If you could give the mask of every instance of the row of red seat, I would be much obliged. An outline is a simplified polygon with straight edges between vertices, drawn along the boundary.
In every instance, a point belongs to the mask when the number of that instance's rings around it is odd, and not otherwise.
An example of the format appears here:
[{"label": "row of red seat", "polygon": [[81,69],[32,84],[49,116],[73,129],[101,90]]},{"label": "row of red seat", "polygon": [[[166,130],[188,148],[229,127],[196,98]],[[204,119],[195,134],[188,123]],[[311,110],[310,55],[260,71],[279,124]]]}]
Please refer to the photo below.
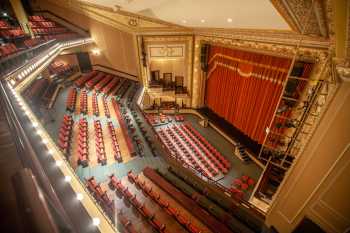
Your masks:
[{"label": "row of red seat", "polygon": [[88,110],[87,94],[87,92],[84,88],[80,93],[80,113],[87,114]]},{"label": "row of red seat", "polygon": [[183,142],[171,129],[167,127],[165,131],[161,129],[158,131],[160,137],[164,144],[168,147],[170,151],[174,152],[177,156],[176,157],[181,161],[191,165],[194,169],[208,177],[213,177],[213,175],[211,171],[199,162],[198,158],[196,158],[196,157],[193,152],[192,152],[184,146]]},{"label": "row of red seat", "polygon": [[118,141],[116,135],[115,129],[112,122],[109,121],[108,124],[109,133],[110,133],[112,140],[114,155],[115,160],[119,162],[122,162],[122,158]]},{"label": "row of red seat", "polygon": [[56,27],[56,23],[52,21],[31,21],[28,23],[31,28],[41,28]]},{"label": "row of red seat", "polygon": [[71,32],[67,32],[67,33],[56,34],[50,35],[43,35],[42,38],[46,40],[50,40],[54,39],[61,40],[69,40],[77,38],[79,38],[79,35],[76,33]]},{"label": "row of red seat", "polygon": [[72,71],[73,67],[72,65],[59,61],[55,61],[53,64],[52,62],[48,68],[51,74],[53,74],[60,75],[65,73],[68,72]]},{"label": "row of red seat", "polygon": [[204,145],[212,154],[214,154],[217,159],[224,165],[226,169],[230,169],[231,165],[229,161],[215,148],[196,130],[194,129],[192,125],[188,124],[185,124],[185,127],[195,135]]},{"label": "row of red seat", "polygon": [[176,122],[183,122],[184,120],[184,116],[182,115],[175,115],[174,119],[175,119]]},{"label": "row of red seat", "polygon": [[223,174],[227,174],[228,172],[228,168],[226,168],[226,164],[222,163],[214,154],[207,149],[201,141],[190,132],[188,128],[186,128],[183,124],[181,125],[179,130],[181,130],[185,133],[187,137],[188,142],[189,140],[192,146],[197,146],[204,154],[214,166],[220,170]]},{"label": "row of red seat", "polygon": [[82,165],[83,167],[87,167],[88,165],[88,150],[89,152],[88,143],[88,123],[86,119],[85,118],[81,118],[79,121],[78,127],[79,129],[78,140],[78,165]]},{"label": "row of red seat", "polygon": [[162,223],[161,222],[155,215],[154,213],[152,214],[150,210],[146,206],[145,204],[141,204],[141,202],[137,199],[136,195],[131,193],[128,188],[123,185],[114,175],[111,175],[110,178],[109,186],[112,190],[116,190],[126,199],[143,215],[145,219],[147,219],[150,224],[158,231],[163,233],[168,232],[170,232],[166,229],[166,225]]},{"label": "row of red seat", "polygon": [[98,71],[95,70],[93,71],[83,75],[78,79],[74,82],[75,85],[80,88],[80,87],[84,86],[84,84],[96,75],[97,75]]},{"label": "row of red seat", "polygon": [[6,21],[2,20],[0,20],[0,29],[6,29],[11,27]]},{"label": "row of red seat", "polygon": [[215,176],[219,174],[218,168],[216,166],[212,161],[210,161],[208,157],[199,150],[195,144],[188,135],[187,135],[175,125],[174,124],[171,128],[174,130],[187,145],[191,150],[200,162],[201,164],[205,166],[205,168],[209,170],[212,176]]},{"label": "row of red seat", "polygon": [[1,30],[0,32],[0,36],[3,38],[9,39],[8,40],[17,38],[22,37],[25,35],[23,31],[20,27],[15,27],[17,28],[13,28],[5,30]]},{"label": "row of red seat", "polygon": [[72,112],[74,112],[75,108],[75,106],[77,95],[77,90],[74,88],[70,88],[68,92],[67,98],[66,101],[66,109]]},{"label": "row of red seat", "polygon": [[104,111],[106,117],[109,118],[110,118],[110,113],[107,100],[105,97],[102,98]]},{"label": "row of red seat", "polygon": [[92,193],[94,197],[107,214],[112,218],[114,218],[114,213],[115,209],[114,200],[112,200],[108,197],[107,192],[107,191],[102,189],[101,185],[97,183],[94,177],[92,177],[87,180],[87,186],[88,190]]},{"label": "row of red seat", "polygon": [[39,35],[56,34],[65,33],[69,31],[67,28],[61,27],[54,27],[50,28],[33,28],[32,30],[35,35]]},{"label": "row of red seat", "polygon": [[31,48],[39,44],[44,42],[45,41],[39,38],[34,38],[32,39],[28,39],[24,41],[24,43],[27,48]]},{"label": "row of red seat", "polygon": [[46,19],[42,16],[38,15],[34,15],[32,16],[28,16],[28,20],[31,21],[46,21]]},{"label": "row of red seat", "polygon": [[90,89],[92,89],[94,86],[95,85],[101,80],[105,77],[106,74],[102,72],[98,72],[96,76],[95,76],[91,79],[85,83],[85,86]]},{"label": "row of red seat", "polygon": [[94,90],[98,91],[99,93],[103,87],[104,89],[104,85],[105,87],[109,81],[110,82],[113,78],[113,76],[109,74],[108,74],[94,86]]},{"label": "row of red seat", "polygon": [[16,46],[12,43],[9,43],[5,44],[1,46],[0,47],[0,57],[2,58],[17,52],[18,50]]},{"label": "row of red seat", "polygon": [[120,80],[120,78],[118,77],[114,77],[104,88],[103,86],[102,93],[107,94],[109,94],[112,90],[115,87],[119,84]]},{"label": "row of red seat", "polygon": [[95,120],[94,123],[95,134],[95,138],[96,154],[98,159],[97,161],[102,164],[100,165],[105,165],[107,164],[107,160],[104,143],[103,137],[103,133],[101,124],[100,120]]},{"label": "row of red seat", "polygon": [[58,145],[65,155],[68,155],[69,151],[70,144],[70,140],[72,133],[73,123],[74,123],[73,119],[71,115],[64,115],[63,120],[60,127],[58,139]]},{"label": "row of red seat", "polygon": [[152,187],[147,185],[145,181],[142,181],[130,171],[128,173],[128,178],[131,183],[133,183],[142,189],[148,196],[149,197],[162,208],[164,209],[166,213],[172,217],[191,233],[201,233],[201,230],[196,226],[188,219],[177,210],[176,207],[171,206],[168,201],[159,194],[159,193],[152,189]]},{"label": "row of red seat", "polygon": [[92,103],[93,113],[95,116],[99,116],[99,112],[98,101],[96,93],[93,93],[92,96]]},{"label": "row of red seat", "polygon": [[133,226],[132,222],[128,219],[125,216],[122,211],[121,209],[117,214],[117,219],[119,223],[123,226],[127,233],[137,233],[137,232]]}]

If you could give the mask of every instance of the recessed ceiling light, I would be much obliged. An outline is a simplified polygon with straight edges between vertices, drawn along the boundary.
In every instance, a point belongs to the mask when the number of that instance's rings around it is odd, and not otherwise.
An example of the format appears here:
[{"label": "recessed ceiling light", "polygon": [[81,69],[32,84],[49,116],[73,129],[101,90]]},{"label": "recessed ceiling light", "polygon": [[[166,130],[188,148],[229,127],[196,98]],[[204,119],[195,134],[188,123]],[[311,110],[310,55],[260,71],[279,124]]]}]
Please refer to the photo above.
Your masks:
[{"label": "recessed ceiling light", "polygon": [[205,23],[205,20],[203,19],[201,19],[201,23]]},{"label": "recessed ceiling light", "polygon": [[233,21],[232,18],[228,18],[227,21],[227,22],[231,23]]},{"label": "recessed ceiling light", "polygon": [[100,219],[96,217],[91,220],[93,220],[93,224],[94,226],[98,226],[100,223]]},{"label": "recessed ceiling light", "polygon": [[184,24],[188,22],[186,20],[182,20],[182,24],[183,22]]}]

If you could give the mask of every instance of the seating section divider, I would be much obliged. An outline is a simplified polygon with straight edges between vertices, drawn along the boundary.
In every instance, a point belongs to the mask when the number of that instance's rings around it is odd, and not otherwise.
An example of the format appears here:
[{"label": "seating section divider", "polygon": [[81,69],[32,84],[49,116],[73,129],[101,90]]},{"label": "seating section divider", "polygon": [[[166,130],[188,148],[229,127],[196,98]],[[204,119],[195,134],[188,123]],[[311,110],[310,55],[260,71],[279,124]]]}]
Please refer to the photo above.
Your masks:
[{"label": "seating section divider", "polygon": [[120,110],[119,105],[115,99],[112,99],[112,104],[114,109],[123,133],[123,135],[126,141],[127,145],[128,148],[131,156],[133,156],[134,152],[134,148],[131,140],[128,134],[127,126],[126,126],[125,122],[122,117]]}]

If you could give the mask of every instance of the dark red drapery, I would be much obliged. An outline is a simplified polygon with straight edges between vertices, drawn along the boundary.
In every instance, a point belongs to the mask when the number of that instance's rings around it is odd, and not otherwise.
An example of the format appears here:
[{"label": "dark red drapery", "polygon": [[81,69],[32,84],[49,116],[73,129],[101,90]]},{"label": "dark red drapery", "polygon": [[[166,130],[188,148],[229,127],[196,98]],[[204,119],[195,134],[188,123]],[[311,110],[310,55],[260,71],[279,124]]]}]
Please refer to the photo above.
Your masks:
[{"label": "dark red drapery", "polygon": [[216,46],[212,46],[209,55],[209,63],[208,76],[206,86],[206,105],[217,114],[222,117],[251,138],[259,143],[263,143],[266,134],[265,131],[271,121],[281,93],[283,85],[285,80],[292,60],[285,58],[273,57],[273,56],[238,50]]}]

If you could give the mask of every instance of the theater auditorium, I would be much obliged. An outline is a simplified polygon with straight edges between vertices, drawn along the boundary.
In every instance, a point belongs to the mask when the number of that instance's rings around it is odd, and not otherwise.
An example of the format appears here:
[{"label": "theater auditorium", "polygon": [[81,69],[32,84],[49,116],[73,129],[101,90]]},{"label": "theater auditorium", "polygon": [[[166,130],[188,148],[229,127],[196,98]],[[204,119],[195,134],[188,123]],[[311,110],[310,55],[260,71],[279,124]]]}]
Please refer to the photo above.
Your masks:
[{"label": "theater auditorium", "polygon": [[1,232],[60,233],[154,233],[341,233],[350,232],[350,73],[350,0],[344,0],[142,0],[1,0],[0,5],[0,179]]}]

